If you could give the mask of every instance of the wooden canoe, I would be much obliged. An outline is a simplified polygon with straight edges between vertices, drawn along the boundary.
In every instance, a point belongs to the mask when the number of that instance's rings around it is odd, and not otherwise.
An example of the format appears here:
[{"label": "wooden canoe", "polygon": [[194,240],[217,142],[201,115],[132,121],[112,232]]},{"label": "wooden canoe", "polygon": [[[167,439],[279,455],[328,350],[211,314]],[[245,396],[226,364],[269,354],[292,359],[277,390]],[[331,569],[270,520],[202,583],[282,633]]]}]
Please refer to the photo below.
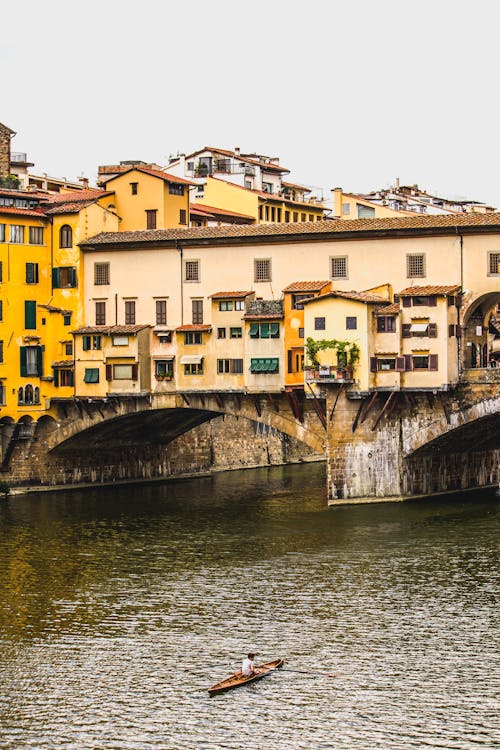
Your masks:
[{"label": "wooden canoe", "polygon": [[258,680],[266,676],[276,669],[281,667],[284,663],[284,658],[280,658],[273,661],[256,666],[257,673],[249,676],[244,676],[240,670],[229,677],[221,681],[208,689],[210,696],[216,695],[226,691]]}]

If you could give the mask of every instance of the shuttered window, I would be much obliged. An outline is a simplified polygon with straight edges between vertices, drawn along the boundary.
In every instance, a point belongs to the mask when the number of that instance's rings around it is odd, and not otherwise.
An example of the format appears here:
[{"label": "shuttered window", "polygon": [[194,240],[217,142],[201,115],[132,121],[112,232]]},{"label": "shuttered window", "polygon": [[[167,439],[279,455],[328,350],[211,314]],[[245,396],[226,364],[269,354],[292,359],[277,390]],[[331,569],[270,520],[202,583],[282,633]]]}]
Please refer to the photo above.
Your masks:
[{"label": "shuttered window", "polygon": [[99,368],[85,368],[84,381],[86,383],[99,383]]},{"label": "shuttered window", "polygon": [[279,372],[279,358],[252,358],[250,365],[250,372],[254,374],[274,374]]},{"label": "shuttered window", "polygon": [[203,324],[203,302],[202,298],[197,300],[192,300],[192,323],[196,325]]},{"label": "shuttered window", "polygon": [[39,377],[42,375],[42,346],[25,346],[20,348],[20,375],[23,377],[28,377],[32,376]]},{"label": "shuttered window", "polygon": [[25,269],[25,278],[27,284],[34,284],[38,283],[39,279],[38,268],[38,263],[27,262]]},{"label": "shuttered window", "polygon": [[77,286],[76,268],[72,267],[55,267],[52,271],[52,284],[53,288],[73,288]]},{"label": "shuttered window", "polygon": [[36,301],[28,301],[28,299],[25,303],[25,329],[32,330],[36,329]]}]

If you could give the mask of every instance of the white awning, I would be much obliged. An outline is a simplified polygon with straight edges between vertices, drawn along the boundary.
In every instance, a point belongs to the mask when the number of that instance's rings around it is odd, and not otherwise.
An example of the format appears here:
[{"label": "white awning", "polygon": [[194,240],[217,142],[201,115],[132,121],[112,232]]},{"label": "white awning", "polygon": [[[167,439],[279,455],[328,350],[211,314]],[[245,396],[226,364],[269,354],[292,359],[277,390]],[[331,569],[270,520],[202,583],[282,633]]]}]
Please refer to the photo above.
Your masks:
[{"label": "white awning", "polygon": [[410,331],[413,333],[426,333],[428,329],[429,325],[428,323],[412,323],[410,327]]},{"label": "white awning", "polygon": [[180,362],[182,364],[199,364],[202,362],[203,356],[201,355],[185,355],[181,357]]},{"label": "white awning", "polygon": [[153,356],[153,360],[157,361],[160,360],[165,360],[170,361],[175,359],[175,356],[170,354],[162,355],[158,354]]}]

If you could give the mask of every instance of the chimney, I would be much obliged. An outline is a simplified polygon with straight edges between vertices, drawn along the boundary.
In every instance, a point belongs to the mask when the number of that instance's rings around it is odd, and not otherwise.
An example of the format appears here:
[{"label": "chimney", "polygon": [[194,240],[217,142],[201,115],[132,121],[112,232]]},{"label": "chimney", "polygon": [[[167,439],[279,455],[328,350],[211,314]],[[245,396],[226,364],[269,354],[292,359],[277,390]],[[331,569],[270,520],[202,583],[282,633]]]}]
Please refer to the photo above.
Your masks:
[{"label": "chimney", "polygon": [[86,190],[89,186],[89,178],[88,178],[84,176],[80,176],[79,178],[78,176],[78,181],[82,183],[82,188]]},{"label": "chimney", "polygon": [[236,147],[234,147],[234,152],[236,157],[240,157],[240,147],[238,146]]},{"label": "chimney", "polygon": [[333,194],[333,213],[334,217],[342,218],[342,201],[343,189],[340,187],[336,187],[331,191]]}]

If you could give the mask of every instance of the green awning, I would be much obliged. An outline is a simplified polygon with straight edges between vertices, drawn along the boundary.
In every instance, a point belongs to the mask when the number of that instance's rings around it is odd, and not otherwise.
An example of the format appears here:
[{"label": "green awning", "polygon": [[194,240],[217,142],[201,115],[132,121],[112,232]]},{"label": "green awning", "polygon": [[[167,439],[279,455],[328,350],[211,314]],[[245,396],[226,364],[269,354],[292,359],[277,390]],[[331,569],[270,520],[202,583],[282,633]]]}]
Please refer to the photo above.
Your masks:
[{"label": "green awning", "polygon": [[85,368],[84,383],[99,383],[99,368]]},{"label": "green awning", "polygon": [[278,338],[279,336],[279,323],[275,322],[270,324],[270,334],[272,338]]},{"label": "green awning", "polygon": [[252,323],[250,326],[249,333],[250,337],[258,337],[259,333],[259,324],[257,323]]},{"label": "green awning", "polygon": [[257,359],[251,359],[250,370],[251,373],[277,373],[279,370],[279,358],[259,358]]}]

